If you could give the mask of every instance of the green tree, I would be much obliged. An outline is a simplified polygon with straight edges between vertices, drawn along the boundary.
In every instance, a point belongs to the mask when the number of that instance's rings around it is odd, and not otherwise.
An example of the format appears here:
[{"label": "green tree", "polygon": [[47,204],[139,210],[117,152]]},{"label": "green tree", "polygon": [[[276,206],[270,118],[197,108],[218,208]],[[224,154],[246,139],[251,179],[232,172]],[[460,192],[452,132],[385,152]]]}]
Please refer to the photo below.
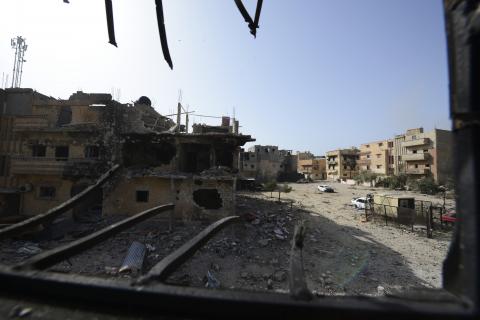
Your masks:
[{"label": "green tree", "polygon": [[278,195],[278,200],[280,203],[281,197],[281,192],[288,193],[292,191],[292,188],[285,183],[285,184],[281,185],[283,186],[279,186],[277,187]]},{"label": "green tree", "polygon": [[272,181],[274,180],[267,182],[264,187],[265,191],[269,191],[271,194],[270,198],[271,197],[273,197],[273,190],[274,192],[277,188],[277,184],[276,181]]}]

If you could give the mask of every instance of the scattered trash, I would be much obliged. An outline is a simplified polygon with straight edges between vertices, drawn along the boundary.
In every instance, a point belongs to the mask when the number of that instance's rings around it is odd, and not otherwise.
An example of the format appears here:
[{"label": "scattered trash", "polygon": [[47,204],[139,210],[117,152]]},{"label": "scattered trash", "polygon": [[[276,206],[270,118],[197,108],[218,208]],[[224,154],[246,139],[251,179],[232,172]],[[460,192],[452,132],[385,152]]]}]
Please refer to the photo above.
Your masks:
[{"label": "scattered trash", "polygon": [[28,255],[34,255],[38,254],[42,252],[42,250],[37,244],[29,242],[28,242],[26,243],[25,243],[23,247],[22,247],[17,250],[17,253]]},{"label": "scattered trash", "polygon": [[155,246],[154,246],[150,244],[146,244],[145,246],[148,251],[151,252],[155,251],[156,250]]},{"label": "scattered trash", "polygon": [[217,288],[221,285],[220,284],[219,280],[216,279],[211,271],[207,271],[205,287],[208,288]]},{"label": "scattered trash", "polygon": [[105,273],[108,275],[117,275],[118,271],[119,270],[115,267],[111,267],[107,266],[103,269],[105,269]]},{"label": "scattered trash", "polygon": [[13,307],[9,314],[9,317],[12,318],[21,318],[29,316],[32,312],[33,311],[32,308],[25,308],[19,305],[17,305]]},{"label": "scattered trash", "polygon": [[129,273],[136,274],[142,270],[145,254],[146,249],[145,245],[139,242],[134,241],[131,245],[123,262],[121,266],[118,271],[118,273]]}]

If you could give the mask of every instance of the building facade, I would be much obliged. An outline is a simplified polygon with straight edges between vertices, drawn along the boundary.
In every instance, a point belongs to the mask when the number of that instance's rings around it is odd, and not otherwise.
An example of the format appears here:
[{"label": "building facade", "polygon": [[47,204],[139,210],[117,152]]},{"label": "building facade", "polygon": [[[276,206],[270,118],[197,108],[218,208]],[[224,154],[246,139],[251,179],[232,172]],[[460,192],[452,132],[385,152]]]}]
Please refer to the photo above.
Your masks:
[{"label": "building facade", "polygon": [[357,163],[358,159],[359,161],[360,151],[356,148],[353,147],[349,149],[340,149],[326,152],[327,179],[330,180],[352,179],[354,177],[358,174],[359,170]]},{"label": "building facade", "polygon": [[394,140],[382,140],[380,141],[371,142],[360,145],[359,159],[357,162],[360,171],[365,171],[375,173],[379,175],[390,175],[394,174],[394,157],[393,153],[394,147]]},{"label": "building facade", "polygon": [[297,171],[304,176],[305,179],[321,180],[325,180],[327,175],[326,168],[326,158],[323,156],[315,157],[312,153],[308,152],[298,152],[297,154],[298,164]]},{"label": "building facade", "polygon": [[449,179],[453,178],[452,138],[451,131],[438,129],[434,129],[428,132],[424,132],[422,128],[414,128],[406,131],[399,140],[400,147],[398,149],[399,153],[396,154],[398,161],[398,173],[407,175],[414,178],[421,177],[432,176],[438,184],[445,184]]},{"label": "building facade", "polygon": [[196,125],[192,134],[181,131],[182,126],[157,113],[147,97],[141,97],[135,104],[121,104],[113,100],[109,94],[87,94],[79,91],[66,100],[52,98],[28,89],[0,90],[0,102],[3,107],[0,119],[0,174],[0,216],[22,215],[29,216],[42,213],[62,203],[96,182],[98,178],[116,164],[120,164],[121,168],[102,190],[72,210],[73,215],[77,216],[93,211],[105,214],[134,214],[157,205],[171,202],[175,204],[175,215],[187,219],[196,216],[221,216],[234,212],[236,175],[240,147],[248,141],[254,141],[251,137],[237,133],[235,128]]},{"label": "building facade", "polygon": [[266,145],[254,145],[249,148],[248,151],[245,151],[240,154],[240,158],[239,169],[242,176],[246,178],[255,178],[257,181],[264,182],[275,180],[276,181],[288,181],[298,179],[297,170],[298,162],[297,157],[293,155],[291,150],[280,150],[278,146]]}]

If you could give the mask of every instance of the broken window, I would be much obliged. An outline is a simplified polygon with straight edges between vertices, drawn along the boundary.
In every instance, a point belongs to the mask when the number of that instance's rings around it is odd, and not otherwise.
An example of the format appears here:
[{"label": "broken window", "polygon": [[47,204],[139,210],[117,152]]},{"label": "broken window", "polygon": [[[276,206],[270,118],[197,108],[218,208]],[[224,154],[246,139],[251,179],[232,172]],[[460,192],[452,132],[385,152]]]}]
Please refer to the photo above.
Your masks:
[{"label": "broken window", "polygon": [[149,200],[149,191],[145,190],[137,190],[136,193],[136,202],[148,202]]},{"label": "broken window", "polygon": [[2,156],[4,155],[0,156],[0,176],[5,176],[6,174],[6,156]]},{"label": "broken window", "polygon": [[193,199],[196,204],[201,207],[205,209],[218,209],[222,207],[222,200],[219,193],[217,189],[200,189],[193,192]]},{"label": "broken window", "polygon": [[124,164],[128,167],[136,165],[149,166],[159,166],[163,164],[169,164],[176,155],[176,147],[169,141],[164,141],[157,143],[153,143],[141,140],[135,140],[124,144],[123,154]]},{"label": "broken window", "polygon": [[41,199],[54,199],[56,194],[56,188],[52,186],[40,186],[39,189],[38,197]]},{"label": "broken window", "polygon": [[417,150],[413,150],[412,152],[413,154],[417,154]]},{"label": "broken window", "polygon": [[231,168],[233,167],[233,157],[234,151],[232,147],[227,145],[223,145],[215,148],[216,167],[217,166],[225,166]]},{"label": "broken window", "polygon": [[85,149],[85,158],[90,159],[94,159],[99,157],[99,147],[97,146],[86,146]]},{"label": "broken window", "polygon": [[182,149],[180,163],[180,170],[184,172],[193,173],[202,171],[210,168],[210,145],[202,144],[182,144],[181,147]]},{"label": "broken window", "polygon": [[57,146],[55,149],[55,157],[57,161],[65,161],[68,159],[69,155],[69,147],[67,146]]},{"label": "broken window", "polygon": [[46,155],[46,146],[44,145],[33,145],[32,148],[32,156],[35,157],[45,157]]},{"label": "broken window", "polygon": [[62,106],[60,110],[57,122],[57,126],[59,127],[60,126],[71,123],[72,119],[72,112],[70,107],[68,106]]}]

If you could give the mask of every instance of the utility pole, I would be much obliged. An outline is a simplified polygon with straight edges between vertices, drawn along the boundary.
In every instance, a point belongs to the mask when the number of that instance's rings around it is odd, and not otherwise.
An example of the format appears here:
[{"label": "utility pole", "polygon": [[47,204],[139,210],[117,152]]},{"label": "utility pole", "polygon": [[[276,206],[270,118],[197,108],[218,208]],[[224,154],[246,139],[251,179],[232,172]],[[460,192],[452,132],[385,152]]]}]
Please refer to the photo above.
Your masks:
[{"label": "utility pole", "polygon": [[23,63],[27,61],[24,58],[24,54],[28,47],[24,38],[20,36],[11,39],[11,45],[14,50],[15,48],[15,56],[13,70],[12,82],[11,87],[13,88],[17,88],[21,86],[21,80],[23,72]]}]

